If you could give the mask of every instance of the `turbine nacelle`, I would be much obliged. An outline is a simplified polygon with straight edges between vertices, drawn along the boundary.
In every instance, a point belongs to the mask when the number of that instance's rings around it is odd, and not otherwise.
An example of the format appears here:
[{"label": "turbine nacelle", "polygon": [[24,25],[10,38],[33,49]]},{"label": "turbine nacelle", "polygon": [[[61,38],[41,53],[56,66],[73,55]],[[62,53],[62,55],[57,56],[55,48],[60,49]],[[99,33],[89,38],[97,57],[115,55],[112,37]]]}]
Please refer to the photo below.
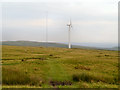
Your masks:
[{"label": "turbine nacelle", "polygon": [[71,26],[71,24],[67,24],[67,26]]},{"label": "turbine nacelle", "polygon": [[72,27],[72,25],[71,24],[67,24],[67,27],[68,25],[71,29]]},{"label": "turbine nacelle", "polygon": [[71,19],[70,18],[70,22],[71,23],[67,24],[67,26],[72,27]]}]

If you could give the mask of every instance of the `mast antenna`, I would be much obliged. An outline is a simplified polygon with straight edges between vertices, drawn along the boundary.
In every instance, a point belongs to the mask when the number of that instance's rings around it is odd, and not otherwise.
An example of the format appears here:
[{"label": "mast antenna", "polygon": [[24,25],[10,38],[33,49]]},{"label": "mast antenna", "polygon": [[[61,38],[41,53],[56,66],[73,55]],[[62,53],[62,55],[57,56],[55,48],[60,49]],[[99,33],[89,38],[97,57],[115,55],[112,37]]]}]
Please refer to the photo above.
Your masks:
[{"label": "mast antenna", "polygon": [[46,13],[46,45],[44,46],[48,47],[48,10]]}]

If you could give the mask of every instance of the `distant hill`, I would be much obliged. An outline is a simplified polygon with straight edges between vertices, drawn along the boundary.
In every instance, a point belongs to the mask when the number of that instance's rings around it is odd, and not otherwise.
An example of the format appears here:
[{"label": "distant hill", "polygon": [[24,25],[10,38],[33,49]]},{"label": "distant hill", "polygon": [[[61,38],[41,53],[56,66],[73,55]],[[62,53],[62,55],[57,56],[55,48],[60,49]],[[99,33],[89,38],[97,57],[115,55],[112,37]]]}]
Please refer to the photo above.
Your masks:
[{"label": "distant hill", "polygon": [[[28,41],[4,41],[3,40],[2,45],[6,45],[17,46],[44,46],[51,47],[55,47],[68,48],[68,45],[67,44],[59,43],[50,42],[46,43],[47,42],[42,42]],[[92,47],[84,46],[76,45],[72,45],[72,48],[79,48],[92,49],[100,49],[113,50],[118,50],[117,47],[111,48],[102,48]]]},{"label": "distant hill", "polygon": [[20,46],[42,46],[55,47],[62,47],[66,48],[67,46],[67,45],[59,43],[52,43],[50,42],[46,44],[45,42],[41,42],[27,41],[4,41],[3,40],[2,45],[7,45]]},{"label": "distant hill", "polygon": [[[66,44],[61,43],[47,42],[49,43],[44,42],[40,42],[28,41],[4,41],[3,40],[2,45],[6,45],[19,46],[42,46],[53,47],[57,47],[68,48],[68,45]],[[95,48],[93,47],[89,47],[76,45],[72,45],[72,48]]]},{"label": "distant hill", "polygon": [[117,51],[118,49],[118,47],[113,47],[111,48],[104,48],[107,50],[113,50]]}]

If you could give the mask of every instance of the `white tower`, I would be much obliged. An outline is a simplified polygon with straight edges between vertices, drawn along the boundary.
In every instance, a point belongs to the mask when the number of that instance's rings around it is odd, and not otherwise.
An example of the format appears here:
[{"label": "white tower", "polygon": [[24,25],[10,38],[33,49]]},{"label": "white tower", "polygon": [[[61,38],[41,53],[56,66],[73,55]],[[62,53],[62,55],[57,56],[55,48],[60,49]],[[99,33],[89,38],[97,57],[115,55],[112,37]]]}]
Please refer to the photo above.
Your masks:
[{"label": "white tower", "polygon": [[66,25],[69,27],[68,34],[68,48],[71,48],[70,37],[70,33],[72,26],[71,20],[70,18],[70,23]]},{"label": "white tower", "polygon": [[46,14],[46,44],[45,42],[47,48],[48,46],[48,11]]}]

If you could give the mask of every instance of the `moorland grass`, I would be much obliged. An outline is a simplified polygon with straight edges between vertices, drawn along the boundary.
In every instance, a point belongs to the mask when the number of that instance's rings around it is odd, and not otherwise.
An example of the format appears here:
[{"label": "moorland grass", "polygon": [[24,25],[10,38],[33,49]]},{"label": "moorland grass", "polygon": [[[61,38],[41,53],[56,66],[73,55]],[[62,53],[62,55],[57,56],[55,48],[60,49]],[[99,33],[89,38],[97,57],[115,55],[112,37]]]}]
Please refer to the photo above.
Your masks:
[{"label": "moorland grass", "polygon": [[57,48],[47,47],[49,48],[41,47],[36,47],[16,46],[9,46],[5,45],[3,46],[2,47],[2,75],[3,87],[12,87],[12,88],[16,86],[27,87],[31,87],[52,88],[57,88],[55,87],[62,88],[117,88],[118,84],[118,52],[116,51],[101,50],[85,49],[75,49]]},{"label": "moorland grass", "polygon": [[117,85],[118,81],[118,77],[114,77],[107,75],[100,74],[96,73],[91,73],[83,72],[80,74],[74,74],[73,77],[73,81],[83,81],[92,83],[93,82],[101,82],[111,84],[115,84],[116,83]]},{"label": "moorland grass", "polygon": [[37,86],[41,86],[42,83],[39,77],[35,76],[31,76],[29,75],[25,72],[24,72],[21,70],[17,68],[4,68],[3,66],[3,70],[2,75],[3,76],[2,80],[3,86],[4,84],[7,85],[24,85]]},{"label": "moorland grass", "polygon": [[12,85],[17,85],[17,84],[21,85],[28,84],[30,82],[30,78],[23,72],[16,68],[15,69],[13,68],[3,68],[5,67],[2,68],[3,70],[2,74],[3,78],[2,84],[3,82],[3,84]]}]

